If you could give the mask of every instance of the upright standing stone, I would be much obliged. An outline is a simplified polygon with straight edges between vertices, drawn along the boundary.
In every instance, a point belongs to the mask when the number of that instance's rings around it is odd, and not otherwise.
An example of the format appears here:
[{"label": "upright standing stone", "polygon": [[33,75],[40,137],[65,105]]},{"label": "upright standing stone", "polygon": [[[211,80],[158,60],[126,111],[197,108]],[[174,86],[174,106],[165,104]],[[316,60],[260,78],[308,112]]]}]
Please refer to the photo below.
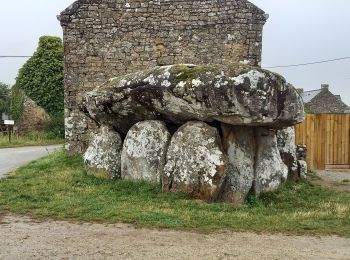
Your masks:
[{"label": "upright standing stone", "polygon": [[306,145],[298,145],[296,151],[296,155],[298,162],[298,169],[299,177],[304,179],[306,178],[308,173],[307,156],[307,149]]},{"label": "upright standing stone", "polygon": [[230,170],[227,172],[226,177],[221,189],[219,200],[236,204],[243,204],[247,196],[253,185],[254,177],[255,144],[254,129],[250,127],[228,126],[230,125],[222,124],[223,136],[223,145],[228,155]]},{"label": "upright standing stone", "polygon": [[276,131],[263,128],[256,128],[255,132],[256,136],[257,151],[256,155],[255,170],[255,191],[256,195],[267,192],[274,191],[279,188],[280,185],[287,180],[288,174],[288,168],[283,162],[280,155],[277,145]]},{"label": "upright standing stone", "polygon": [[308,170],[308,166],[306,161],[302,160],[298,160],[298,170],[299,176],[301,179],[305,179],[307,178]]},{"label": "upright standing stone", "polygon": [[106,126],[102,126],[97,134],[93,136],[90,145],[85,153],[84,158],[85,165],[88,173],[95,176],[109,179],[113,179],[120,178],[121,157],[121,153],[123,142],[119,134],[112,129]]},{"label": "upright standing stone", "polygon": [[223,151],[219,134],[217,129],[210,126],[202,122],[188,122],[177,131],[172,138],[167,157],[167,163],[165,168],[164,183],[164,190],[169,191],[184,192],[198,199],[209,200],[215,199],[220,189],[220,185],[224,176],[227,165],[227,159]]},{"label": "upright standing stone", "polygon": [[287,165],[289,173],[288,176],[290,179],[294,180],[299,178],[298,167],[298,162],[296,153],[295,136],[295,131],[294,127],[289,127],[281,130],[277,131],[277,136],[278,148],[280,152],[281,157],[284,163]]},{"label": "upright standing stone", "polygon": [[123,179],[140,180],[157,183],[161,181],[164,169],[167,150],[171,137],[164,123],[160,121],[145,121],[136,124],[130,129],[124,142],[122,154],[122,170],[121,174]]}]

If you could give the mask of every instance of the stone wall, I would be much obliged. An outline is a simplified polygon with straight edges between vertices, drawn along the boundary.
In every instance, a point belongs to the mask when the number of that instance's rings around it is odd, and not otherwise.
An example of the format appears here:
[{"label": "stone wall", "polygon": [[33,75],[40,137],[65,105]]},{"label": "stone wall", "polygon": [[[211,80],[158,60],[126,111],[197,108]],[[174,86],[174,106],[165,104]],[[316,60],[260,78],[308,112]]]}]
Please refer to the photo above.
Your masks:
[{"label": "stone wall", "polygon": [[39,106],[31,99],[27,96],[26,95],[24,99],[23,110],[23,114],[19,122],[18,123],[17,121],[15,126],[17,130],[17,133],[22,134],[26,134],[30,133],[34,131],[43,131],[45,122],[48,118],[48,114],[46,113],[44,109]]},{"label": "stone wall", "polygon": [[162,65],[185,63],[196,64],[221,64],[229,62],[241,62],[259,66],[261,58],[262,30],[267,18],[264,12],[246,0],[208,0],[204,1],[172,0],[143,1],[139,0],[79,0],[62,12],[59,18],[64,31],[65,61],[65,101],[67,149],[72,153],[82,153],[86,150],[89,137],[88,133],[96,129],[96,124],[81,113],[79,107],[79,101],[81,96],[104,82],[112,75],[117,76],[155,66]]}]

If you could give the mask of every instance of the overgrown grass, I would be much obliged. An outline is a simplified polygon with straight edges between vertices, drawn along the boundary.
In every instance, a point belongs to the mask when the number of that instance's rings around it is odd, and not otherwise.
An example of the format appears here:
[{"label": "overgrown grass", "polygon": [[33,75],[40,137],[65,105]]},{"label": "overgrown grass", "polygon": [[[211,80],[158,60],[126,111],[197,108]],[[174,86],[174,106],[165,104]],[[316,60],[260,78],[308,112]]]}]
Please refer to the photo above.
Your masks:
[{"label": "overgrown grass", "polygon": [[135,183],[128,181],[110,181],[98,179],[87,175],[80,157],[69,157],[60,152],[32,163],[20,169],[13,175],[5,179],[0,180],[0,213],[11,212],[19,214],[28,214],[36,218],[50,218],[62,220],[94,221],[111,223],[116,222],[134,223],[145,227],[166,228],[205,231],[225,230],[265,232],[281,232],[293,234],[326,235],[330,234],[350,237],[350,193],[339,192],[322,188],[306,182],[289,182],[277,192],[264,195],[261,199],[250,197],[247,205],[238,207],[225,204],[209,204],[191,199],[183,194],[164,194],[158,185],[151,185],[144,183]]},{"label": "overgrown grass", "polygon": [[55,137],[52,136],[43,132],[35,132],[22,136],[13,135],[11,139],[11,144],[7,135],[0,135],[0,148],[9,148],[13,147],[32,146],[47,145],[58,144],[62,144],[64,143],[64,139],[59,138]]}]

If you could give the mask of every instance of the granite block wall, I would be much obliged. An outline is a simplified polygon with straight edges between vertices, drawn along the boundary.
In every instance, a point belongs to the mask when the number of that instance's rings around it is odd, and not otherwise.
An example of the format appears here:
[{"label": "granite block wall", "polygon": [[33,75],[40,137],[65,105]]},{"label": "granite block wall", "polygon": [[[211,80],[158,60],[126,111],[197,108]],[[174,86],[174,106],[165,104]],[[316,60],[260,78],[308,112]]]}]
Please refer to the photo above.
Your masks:
[{"label": "granite block wall", "polygon": [[221,64],[233,62],[241,62],[259,66],[261,61],[262,39],[262,31],[268,15],[247,0],[192,0],[158,0],[154,1],[128,0],[78,0],[58,16],[64,31],[65,63],[65,105],[67,150],[73,154],[81,154],[86,150],[90,136],[97,128],[97,124],[82,114],[79,107],[81,97],[84,93],[93,89],[111,77],[122,75],[155,66],[183,63],[190,64]]}]

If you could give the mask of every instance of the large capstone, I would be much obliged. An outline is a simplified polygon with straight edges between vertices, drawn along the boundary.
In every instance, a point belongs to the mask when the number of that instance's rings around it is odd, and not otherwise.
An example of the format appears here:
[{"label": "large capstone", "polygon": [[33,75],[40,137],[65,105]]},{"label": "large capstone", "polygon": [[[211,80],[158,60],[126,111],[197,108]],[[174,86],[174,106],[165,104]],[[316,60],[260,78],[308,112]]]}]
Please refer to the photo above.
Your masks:
[{"label": "large capstone", "polygon": [[274,191],[278,189],[280,185],[286,181],[288,176],[288,167],[284,163],[281,158],[279,150],[277,146],[277,142],[276,131],[263,128],[256,128],[255,131],[256,144],[257,148],[256,154],[255,169],[255,191],[256,195],[260,195],[262,193]]},{"label": "large capstone", "polygon": [[109,179],[113,179],[120,178],[121,166],[121,154],[123,143],[120,135],[108,126],[104,126],[100,128],[99,133],[95,134],[92,139],[88,148],[84,155],[84,160],[86,168],[88,173],[95,176]]},{"label": "large capstone", "polygon": [[222,126],[223,134],[223,144],[229,160],[229,170],[226,171],[226,175],[219,194],[218,200],[236,204],[243,204],[248,194],[252,188],[254,180],[254,176],[255,150],[256,152],[254,130],[252,127],[231,126],[223,124]]},{"label": "large capstone", "polygon": [[167,163],[165,167],[164,182],[164,191],[185,192],[193,197],[209,201],[210,200],[216,199],[227,165],[227,159],[223,151],[218,130],[202,122],[188,122],[177,131],[172,138],[170,146],[167,155]]},{"label": "large capstone", "polygon": [[296,155],[297,150],[295,142],[295,128],[293,127],[287,127],[289,128],[282,129],[278,131],[277,132],[277,139],[278,147],[283,162],[287,165],[289,173],[288,176],[290,179],[294,180],[299,178],[298,166],[297,153]]},{"label": "large capstone", "polygon": [[165,164],[167,148],[170,142],[170,135],[164,123],[159,121],[145,121],[135,124],[129,131],[125,139],[121,159],[122,157],[122,167],[121,174],[123,179],[140,180],[156,183],[161,181]]},{"label": "large capstone", "polygon": [[259,68],[242,65],[211,65],[206,66],[184,65],[174,65],[172,66],[159,67],[115,78],[85,95],[82,101],[82,109],[90,117],[102,125],[112,126],[119,131],[126,134],[135,123],[146,120],[161,120],[165,122],[180,125],[192,120],[211,122],[217,121],[233,125],[266,126],[274,128],[291,126],[302,121],[304,116],[303,102],[294,87],[287,83],[284,78],[274,73]]}]

